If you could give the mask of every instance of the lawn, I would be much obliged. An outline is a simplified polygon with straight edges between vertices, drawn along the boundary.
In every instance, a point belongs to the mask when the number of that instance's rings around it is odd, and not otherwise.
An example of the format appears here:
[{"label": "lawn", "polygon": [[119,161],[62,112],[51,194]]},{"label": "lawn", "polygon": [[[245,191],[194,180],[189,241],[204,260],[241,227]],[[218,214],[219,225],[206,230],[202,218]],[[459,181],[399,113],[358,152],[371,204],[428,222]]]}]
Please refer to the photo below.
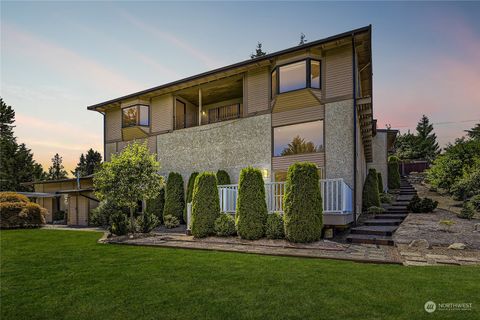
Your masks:
[{"label": "lawn", "polygon": [[[1,319],[310,319],[368,319],[477,318],[480,307],[479,267],[406,267],[395,265],[377,265],[328,260],[280,257],[206,251],[96,244],[101,233],[49,230],[14,230],[1,232]],[[437,302],[473,303],[473,311],[437,311],[428,315],[424,310],[424,303],[429,300]]]}]

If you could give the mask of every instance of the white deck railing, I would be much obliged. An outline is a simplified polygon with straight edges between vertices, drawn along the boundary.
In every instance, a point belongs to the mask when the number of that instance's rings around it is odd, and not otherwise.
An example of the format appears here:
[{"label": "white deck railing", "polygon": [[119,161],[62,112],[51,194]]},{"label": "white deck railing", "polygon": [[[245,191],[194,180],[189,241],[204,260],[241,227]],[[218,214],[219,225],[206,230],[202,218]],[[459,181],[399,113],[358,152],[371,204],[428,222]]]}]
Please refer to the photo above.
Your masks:
[{"label": "white deck railing", "polygon": [[[338,213],[340,214],[352,212],[352,189],[345,183],[343,179],[339,178],[340,179],[324,179],[320,180],[320,186],[322,195],[323,207],[323,212],[328,213]],[[275,212],[283,212],[283,198],[285,190],[285,182],[267,182],[265,185],[266,200],[267,208],[270,213]],[[236,205],[238,193],[238,184],[231,184],[229,185],[222,185],[218,186],[220,201],[220,207],[222,212],[234,213],[236,210]]]}]

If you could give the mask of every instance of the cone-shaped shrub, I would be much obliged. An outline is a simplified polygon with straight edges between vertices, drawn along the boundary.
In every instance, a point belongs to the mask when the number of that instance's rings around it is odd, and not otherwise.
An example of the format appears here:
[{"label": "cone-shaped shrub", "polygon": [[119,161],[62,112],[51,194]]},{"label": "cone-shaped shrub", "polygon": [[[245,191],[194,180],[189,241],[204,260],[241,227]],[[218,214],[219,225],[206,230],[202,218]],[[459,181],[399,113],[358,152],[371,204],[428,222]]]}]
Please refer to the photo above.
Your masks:
[{"label": "cone-shaped shrub", "polygon": [[220,208],[219,197],[215,174],[210,172],[204,172],[197,176],[195,181],[192,199],[192,220],[191,229],[193,236],[199,238],[208,236],[215,233],[215,221],[220,215]]},{"label": "cone-shaped shrub", "polygon": [[387,181],[389,190],[390,189],[399,189],[400,187],[400,179],[399,164],[399,160],[398,158],[394,156],[390,156],[388,159],[388,181]]},{"label": "cone-shaped shrub", "polygon": [[384,190],[383,185],[383,181],[382,176],[380,172],[377,172],[377,177],[378,189],[379,193],[383,193]]},{"label": "cone-shaped shrub", "polygon": [[[192,201],[193,191],[195,180],[199,173],[198,172],[194,172],[190,175],[187,186],[186,199],[186,204],[190,203]],[[186,224],[187,220],[187,207],[186,205],[183,214],[183,219],[185,222]]]},{"label": "cone-shaped shrub", "polygon": [[239,182],[236,217],[235,216],[237,232],[241,238],[253,240],[263,237],[265,230],[265,225],[268,213],[266,204],[264,183],[261,170],[250,167],[241,170]]},{"label": "cone-shaped shrub", "polygon": [[218,170],[216,175],[217,177],[217,184],[220,185],[226,185],[231,184],[230,176],[229,175],[226,171],[222,170]]},{"label": "cone-shaped shrub", "polygon": [[183,214],[185,206],[184,191],[184,184],[182,176],[179,173],[171,172],[168,177],[167,183],[166,184],[165,197],[164,216],[169,215],[176,217],[180,222],[183,218]]},{"label": "cone-shaped shrub", "polygon": [[295,163],[289,167],[285,186],[284,205],[284,218],[285,236],[289,241],[296,242],[312,242],[320,239],[323,225],[322,222],[322,201],[319,183],[318,169],[314,163]]},{"label": "cone-shaped shrub", "polygon": [[371,206],[380,207],[380,199],[379,195],[378,188],[377,174],[375,169],[370,168],[364,184],[363,190],[362,203],[362,209],[365,213]]},{"label": "cone-shaped shrub", "polygon": [[162,188],[159,193],[155,198],[147,200],[146,205],[146,211],[155,215],[158,219],[161,224],[163,221],[163,215],[165,203],[165,188]]}]

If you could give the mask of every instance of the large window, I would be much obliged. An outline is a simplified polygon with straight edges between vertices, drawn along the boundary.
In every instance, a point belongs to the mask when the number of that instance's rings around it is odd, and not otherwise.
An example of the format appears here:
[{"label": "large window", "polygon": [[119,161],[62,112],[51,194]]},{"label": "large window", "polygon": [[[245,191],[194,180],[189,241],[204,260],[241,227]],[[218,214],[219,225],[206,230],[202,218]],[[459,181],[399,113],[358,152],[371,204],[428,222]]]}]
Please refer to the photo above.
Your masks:
[{"label": "large window", "polygon": [[137,105],[129,107],[122,109],[122,127],[141,126],[149,126],[149,107],[145,105]]},{"label": "large window", "polygon": [[324,151],[323,130],[323,120],[319,120],[315,121],[297,124],[278,127],[273,129],[274,146],[273,155],[276,156],[285,156],[289,155],[322,152]]},{"label": "large window", "polygon": [[272,96],[273,97],[278,93],[282,93],[307,88],[321,89],[321,62],[318,60],[307,59],[301,61],[288,64],[279,67],[273,70],[271,74]]}]

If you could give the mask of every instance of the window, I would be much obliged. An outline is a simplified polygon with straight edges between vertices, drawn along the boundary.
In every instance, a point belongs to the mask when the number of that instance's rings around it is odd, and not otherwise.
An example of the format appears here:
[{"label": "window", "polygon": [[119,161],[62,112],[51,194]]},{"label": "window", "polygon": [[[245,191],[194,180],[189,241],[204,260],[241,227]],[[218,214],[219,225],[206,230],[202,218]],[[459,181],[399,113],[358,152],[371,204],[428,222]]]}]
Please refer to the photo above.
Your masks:
[{"label": "window", "polygon": [[316,60],[310,60],[310,86],[311,88],[320,89],[320,61]]},{"label": "window", "polygon": [[145,105],[137,105],[129,107],[122,109],[122,127],[141,126],[149,126],[149,107]]},{"label": "window", "polygon": [[302,61],[293,63],[279,67],[279,93],[282,93],[295,90],[306,88],[306,61]]},{"label": "window", "polygon": [[323,120],[309,122],[273,128],[273,135],[274,145],[273,156],[285,156],[289,155],[310,153],[323,152],[324,148],[323,135],[324,132],[323,127]]}]

